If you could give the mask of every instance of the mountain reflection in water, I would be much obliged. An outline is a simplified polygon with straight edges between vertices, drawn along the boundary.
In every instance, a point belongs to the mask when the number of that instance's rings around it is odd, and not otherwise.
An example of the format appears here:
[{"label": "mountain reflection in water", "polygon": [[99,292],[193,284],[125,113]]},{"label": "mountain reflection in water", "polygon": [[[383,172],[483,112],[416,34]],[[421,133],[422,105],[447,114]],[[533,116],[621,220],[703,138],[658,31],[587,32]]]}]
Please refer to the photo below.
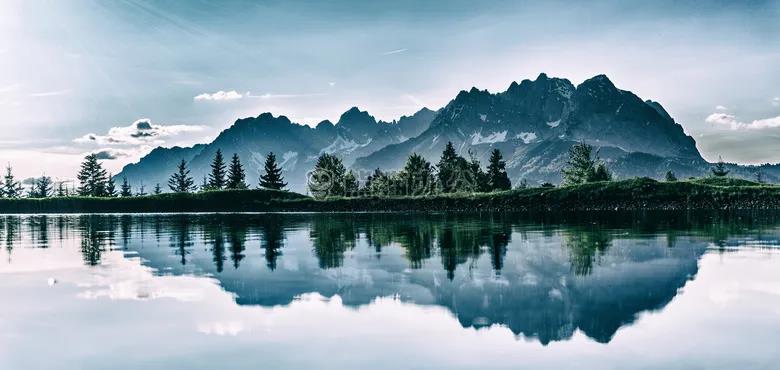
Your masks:
[{"label": "mountain reflection in water", "polygon": [[726,251],[742,235],[760,235],[758,242],[776,237],[761,233],[777,223],[775,215],[709,215],[674,213],[643,214],[539,215],[490,214],[472,215],[367,214],[347,215],[317,214],[240,214],[3,216],[0,220],[2,244],[11,259],[22,234],[29,235],[31,245],[44,249],[59,240],[79,238],[84,264],[92,266],[101,264],[101,254],[112,248],[141,257],[141,261],[159,274],[209,276],[218,280],[223,289],[234,294],[238,305],[286,306],[303,294],[314,292],[326,297],[338,295],[346,306],[368,305],[379,297],[392,297],[419,305],[433,305],[448,308],[464,327],[507,326],[514,334],[538,339],[542,344],[570,338],[577,330],[604,344],[623,326],[632,324],[641,312],[664,308],[697,272],[699,259],[709,247]]}]

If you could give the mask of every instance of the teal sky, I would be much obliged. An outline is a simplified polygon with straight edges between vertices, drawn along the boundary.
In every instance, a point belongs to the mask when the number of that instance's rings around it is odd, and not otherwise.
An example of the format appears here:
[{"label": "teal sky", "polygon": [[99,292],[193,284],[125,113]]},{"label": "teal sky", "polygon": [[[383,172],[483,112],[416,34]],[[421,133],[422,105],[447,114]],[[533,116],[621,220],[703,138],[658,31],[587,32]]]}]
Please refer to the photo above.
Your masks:
[{"label": "teal sky", "polygon": [[[184,145],[208,141],[238,118],[270,111],[309,125],[338,115],[355,104],[381,119],[391,120],[425,106],[438,109],[461,90],[475,86],[501,92],[513,81],[536,77],[540,72],[571,79],[575,84],[596,74],[606,74],[621,88],[662,103],[696,140],[706,158],[749,163],[780,162],[780,19],[780,1],[551,1],[306,1],[69,1],[4,0],[0,5],[0,160],[12,162],[20,176],[38,176],[43,172],[56,177],[72,177],[83,154],[100,150],[113,172],[157,145]],[[145,118],[157,133],[153,139],[132,138],[130,125]],[[90,133],[99,140],[83,140]]]}]

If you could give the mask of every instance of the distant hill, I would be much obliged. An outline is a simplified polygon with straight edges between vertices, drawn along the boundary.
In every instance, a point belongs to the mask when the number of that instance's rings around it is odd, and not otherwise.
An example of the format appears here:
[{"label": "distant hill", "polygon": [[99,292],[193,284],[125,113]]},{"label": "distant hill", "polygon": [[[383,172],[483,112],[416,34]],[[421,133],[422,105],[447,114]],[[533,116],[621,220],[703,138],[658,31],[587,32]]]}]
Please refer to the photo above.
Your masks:
[{"label": "distant hill", "polygon": [[[511,83],[505,92],[493,93],[475,88],[462,91],[442,109],[435,111],[426,108],[393,122],[378,121],[367,112],[354,107],[343,113],[337,122],[323,121],[314,127],[293,123],[286,117],[262,113],[259,117],[239,119],[210,143],[187,148],[157,148],[136,163],[127,165],[117,177],[126,176],[133,185],[165,183],[181,159],[188,161],[198,184],[208,172],[210,161],[218,148],[227,156],[238,153],[246,167],[248,183],[256,185],[266,153],[276,152],[292,190],[304,192],[308,173],[321,153],[331,153],[341,157],[346,165],[363,174],[376,168],[399,170],[410,153],[419,153],[435,164],[447,142],[451,140],[462,155],[472,155],[486,163],[488,154],[494,147],[503,151],[510,177],[515,184],[523,178],[531,184],[546,182],[560,183],[560,169],[565,165],[568,149],[576,142],[586,142],[598,148],[600,155],[619,178],[642,176],[661,178],[670,169],[680,178],[708,175],[711,164],[701,157],[695,142],[659,103],[642,99],[629,91],[619,89],[605,75],[598,75],[575,86],[568,80],[540,74],[536,79]],[[733,176],[752,179],[757,170],[761,170],[766,181],[777,182],[780,178],[780,165],[766,165],[761,167],[729,165]]]}]

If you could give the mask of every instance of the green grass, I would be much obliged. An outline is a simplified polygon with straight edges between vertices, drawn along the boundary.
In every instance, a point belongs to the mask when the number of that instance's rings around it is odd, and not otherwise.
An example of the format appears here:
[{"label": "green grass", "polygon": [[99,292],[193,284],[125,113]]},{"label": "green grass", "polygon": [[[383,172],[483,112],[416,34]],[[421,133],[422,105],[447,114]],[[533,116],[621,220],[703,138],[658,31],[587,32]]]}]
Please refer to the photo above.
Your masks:
[{"label": "green grass", "polygon": [[218,191],[190,194],[166,194],[126,198],[93,198],[79,197],[36,199],[0,199],[0,213],[96,213],[119,212],[228,212],[253,211],[369,212],[380,211],[565,211],[610,210],[695,210],[780,209],[780,186],[760,184],[744,180],[711,178],[672,182],[659,182],[645,177],[628,180],[592,183],[569,187],[549,188],[534,188],[491,193],[468,194],[464,193],[409,197],[330,197],[318,200],[297,193],[266,190],[242,190]]}]

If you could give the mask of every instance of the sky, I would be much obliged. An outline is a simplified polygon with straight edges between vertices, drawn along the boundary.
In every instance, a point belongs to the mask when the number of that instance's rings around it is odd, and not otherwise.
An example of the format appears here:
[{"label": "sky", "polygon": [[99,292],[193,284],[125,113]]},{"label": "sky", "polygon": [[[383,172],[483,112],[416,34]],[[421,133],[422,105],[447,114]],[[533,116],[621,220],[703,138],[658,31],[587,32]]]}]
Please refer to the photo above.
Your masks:
[{"label": "sky", "polygon": [[606,74],[620,88],[661,103],[695,140],[705,159],[744,163],[780,163],[780,1],[510,1],[422,0],[368,1],[279,1],[2,0],[0,6],[0,162],[10,162],[19,178],[46,175],[72,179],[84,154],[98,153],[105,166],[115,173],[157,146],[189,145],[209,141],[239,118],[271,112],[311,126],[324,119],[333,120],[354,105],[382,120],[392,120],[426,106],[435,109],[443,106],[461,90],[474,86],[494,92],[504,91],[512,81],[535,78],[539,73],[570,79],[575,85],[596,74]]}]

